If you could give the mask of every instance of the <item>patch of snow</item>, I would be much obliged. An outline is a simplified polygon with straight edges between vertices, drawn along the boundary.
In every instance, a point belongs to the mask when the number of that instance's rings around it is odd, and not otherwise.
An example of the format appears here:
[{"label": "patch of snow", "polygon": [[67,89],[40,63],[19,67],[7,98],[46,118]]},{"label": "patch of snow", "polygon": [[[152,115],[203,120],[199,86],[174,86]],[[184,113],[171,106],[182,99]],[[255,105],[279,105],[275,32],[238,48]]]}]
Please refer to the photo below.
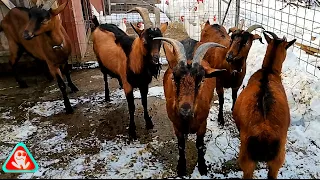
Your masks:
[{"label": "patch of snow", "polygon": [[103,77],[103,75],[93,75],[95,76],[91,76],[91,78],[96,79],[102,79]]},{"label": "patch of snow", "polygon": [[11,109],[6,112],[1,113],[0,118],[0,119],[4,119],[8,120],[15,119],[15,117],[10,115],[12,111]]},{"label": "patch of snow", "polygon": [[87,61],[83,63],[78,66],[73,66],[72,69],[92,69],[97,68],[99,67],[99,63],[96,61]]},{"label": "patch of snow", "polygon": [[168,64],[168,62],[166,58],[162,57],[161,56],[159,60],[162,65],[164,65]]},{"label": "patch of snow", "polygon": [[[30,112],[32,112],[41,116],[48,117],[53,115],[59,113],[65,109],[65,107],[63,101],[64,100],[57,100],[55,101],[50,101],[42,102],[38,102],[37,105],[34,106],[30,108]],[[74,106],[79,103],[79,101],[74,99],[70,99],[71,106]]]},{"label": "patch of snow", "polygon": [[23,122],[23,124],[19,126],[20,125],[11,125],[7,124],[3,126],[0,128],[0,132],[1,142],[4,143],[17,143],[25,140],[34,133],[36,132],[37,128],[37,127],[33,125],[31,121],[27,120],[28,121]]},{"label": "patch of snow", "polygon": [[[77,141],[71,141],[66,139],[67,130],[63,128],[61,129],[52,129],[55,135],[53,137],[42,142],[37,146],[41,148],[38,152],[43,155],[37,154],[37,161],[39,165],[39,170],[35,173],[26,173],[19,176],[22,179],[39,177],[44,178],[57,178],[61,179],[70,178],[75,179],[86,178],[89,172],[90,177],[103,178],[130,178],[160,178],[163,173],[163,166],[151,153],[148,144],[142,144],[137,141],[135,141],[129,144],[118,138],[111,141],[99,142],[101,141],[95,138],[91,140],[99,144],[100,151],[97,153],[88,155],[86,154],[79,154],[75,157],[67,157],[71,159],[67,163],[67,164],[61,167],[61,162],[60,157],[56,157],[60,159],[46,159],[44,154],[62,153],[68,151],[76,146],[85,142],[85,140]],[[101,168],[100,173],[90,174],[90,171],[96,169],[96,167]],[[153,140],[152,144],[160,144]],[[79,151],[76,148],[75,151]]]},{"label": "patch of snow", "polygon": [[[37,102],[37,104],[29,109],[30,112],[37,114],[41,116],[48,117],[59,113],[63,111],[64,111],[64,107],[63,100],[56,100],[54,101]],[[71,106],[75,106],[80,103],[83,104],[89,102],[90,102],[94,104],[98,104],[104,102],[105,96],[104,92],[100,92],[92,95],[88,97],[83,97],[83,96],[76,99],[70,99]],[[122,101],[126,99],[123,89],[116,89],[116,90],[110,93],[111,104],[117,104]],[[164,99],[164,93],[163,88],[162,86],[158,87],[157,86],[153,87],[150,87],[149,90],[148,97],[158,97]],[[135,99],[139,99],[141,98],[140,91],[135,89],[134,94]]]}]

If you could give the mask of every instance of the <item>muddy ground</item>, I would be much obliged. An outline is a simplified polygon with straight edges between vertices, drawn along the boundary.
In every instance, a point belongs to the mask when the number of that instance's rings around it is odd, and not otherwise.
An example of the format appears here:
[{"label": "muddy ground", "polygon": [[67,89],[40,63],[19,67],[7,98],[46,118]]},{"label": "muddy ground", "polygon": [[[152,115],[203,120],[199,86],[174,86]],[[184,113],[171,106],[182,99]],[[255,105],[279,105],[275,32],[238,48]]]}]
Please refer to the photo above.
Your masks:
[{"label": "muddy ground", "polygon": [[[128,126],[129,124],[127,102],[123,101],[115,107],[111,104],[105,103],[105,109],[101,109],[90,102],[76,105],[74,114],[68,115],[63,112],[47,117],[41,117],[38,122],[50,122],[54,126],[66,125],[67,129],[67,139],[74,141],[85,139],[91,136],[97,137],[100,141],[107,140],[111,140],[119,135],[124,135],[123,140],[127,142]],[[26,120],[26,112],[20,107],[29,107],[33,105],[37,102],[59,100],[61,97],[55,82],[49,82],[44,76],[33,76],[29,75],[23,77],[30,87],[25,89],[20,89],[12,76],[2,76],[0,79],[0,107],[4,107],[2,114],[6,109],[11,109],[11,115],[16,118],[9,123],[8,120],[0,119],[0,126],[6,126],[6,124],[21,124]],[[145,130],[145,123],[143,117],[143,109],[140,99],[135,100],[136,107],[135,118],[138,138],[141,143],[147,143],[156,137],[161,142],[168,142],[163,150],[156,150],[153,154],[166,164],[166,168],[170,169],[174,171],[177,164],[177,158],[178,154],[176,140],[171,123],[167,116],[165,106],[165,100],[154,97],[149,97],[148,102],[149,112],[155,125],[153,130],[149,131]],[[69,95],[69,99],[81,96],[91,96],[98,92],[102,92],[104,88],[103,76],[98,68],[94,69],[73,70],[72,75],[74,82],[81,91]],[[186,150],[188,173],[191,173],[196,165],[197,153],[194,142],[188,140]],[[31,153],[36,154],[37,144],[32,143],[50,138],[50,134],[46,137],[39,139],[37,134],[34,134],[26,143]],[[98,143],[96,147],[79,146],[79,153],[96,153],[100,151]],[[158,86],[162,86],[162,76],[165,71],[161,71],[161,76],[158,80],[154,79],[149,87]],[[119,86],[116,79],[110,79],[109,83],[110,91],[116,90]],[[15,178],[20,174],[5,174],[1,173],[0,178]],[[64,156],[72,152],[63,152],[63,154],[56,154],[54,158],[60,158],[56,156]],[[30,119],[37,116],[30,113]],[[0,165],[4,164],[4,160],[0,160]],[[166,69],[165,65],[162,69]]]},{"label": "muddy ground", "polygon": [[[33,71],[23,72],[23,77],[30,87],[23,89],[18,87],[12,74],[1,74],[0,79],[0,107],[0,113],[4,113],[10,109],[10,116],[14,117],[11,120],[0,118],[0,126],[3,127],[10,125],[21,125],[27,120],[33,119],[37,116],[37,121],[32,121],[32,123],[38,126],[38,130],[25,140],[25,143],[35,158],[59,159],[60,163],[54,164],[55,168],[64,168],[72,158],[82,154],[97,154],[100,150],[100,144],[92,139],[97,139],[101,141],[112,140],[121,137],[123,141],[127,142],[128,128],[129,124],[127,102],[124,100],[117,104],[104,103],[103,100],[96,103],[87,102],[78,104],[74,106],[75,110],[73,114],[67,115],[63,111],[48,117],[39,116],[33,113],[26,113],[26,109],[33,106],[38,102],[61,100],[61,95],[56,82],[47,80],[42,72]],[[176,176],[175,172],[177,163],[178,152],[176,139],[173,132],[173,127],[167,116],[165,105],[165,100],[157,97],[148,97],[148,105],[149,113],[155,125],[153,130],[146,131],[143,116],[143,110],[140,99],[135,100],[136,107],[135,116],[135,121],[137,129],[138,140],[142,143],[146,143],[151,142],[155,137],[160,142],[166,142],[162,148],[153,150],[153,154],[165,167],[168,173],[161,176],[165,178]],[[72,72],[72,78],[74,82],[81,91],[68,95],[71,100],[81,96],[90,97],[95,96],[96,93],[104,91],[104,83],[102,74],[98,68],[91,69],[74,69]],[[58,129],[64,126],[67,130],[67,135],[66,139],[72,142],[73,148],[62,152],[54,153],[47,151],[41,151],[41,147],[39,147],[39,142],[50,139],[54,134],[49,132],[53,129]],[[187,168],[188,174],[192,173],[197,163],[197,152],[194,141],[188,140],[186,146]],[[104,173],[103,164],[96,163],[94,171],[86,172],[85,177],[92,178],[98,173]],[[186,36],[185,32],[170,31],[170,28],[165,36],[174,38],[180,40]],[[162,86],[162,77],[167,66],[163,66],[159,79],[154,79],[149,87]],[[116,79],[109,79],[109,87],[111,92],[117,90],[119,86]],[[0,178],[17,178],[20,174],[7,174],[1,171]],[[85,60],[90,61],[95,60],[94,56],[89,47]],[[4,147],[13,148],[15,144],[0,141],[0,146]],[[1,159],[0,166],[4,163],[5,159]],[[73,151],[76,147],[77,151]]]}]

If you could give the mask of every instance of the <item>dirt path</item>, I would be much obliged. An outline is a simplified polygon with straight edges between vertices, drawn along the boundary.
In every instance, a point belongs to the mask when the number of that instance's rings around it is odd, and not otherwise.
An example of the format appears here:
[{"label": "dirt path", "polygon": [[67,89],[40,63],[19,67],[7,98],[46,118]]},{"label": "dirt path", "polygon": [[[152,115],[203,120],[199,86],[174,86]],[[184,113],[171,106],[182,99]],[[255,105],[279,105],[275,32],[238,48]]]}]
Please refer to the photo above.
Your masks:
[{"label": "dirt path", "polygon": [[[124,99],[116,104],[105,103],[103,100],[104,84],[103,78],[99,69],[83,69],[73,71],[72,78],[80,91],[74,94],[69,94],[70,99],[76,99],[80,97],[87,97],[92,98],[86,102],[75,104],[75,113],[71,115],[67,115],[62,111],[47,117],[39,116],[39,114],[30,112],[30,107],[36,106],[38,102],[53,102],[60,99],[60,92],[55,82],[48,82],[43,76],[25,76],[24,78],[30,87],[25,89],[18,88],[12,76],[0,77],[0,115],[7,112],[9,117],[0,118],[0,125],[6,131],[11,133],[14,129],[8,130],[9,126],[18,127],[27,122],[29,122],[38,129],[25,139],[14,138],[10,141],[0,141],[0,146],[10,151],[19,140],[24,140],[27,146],[36,159],[59,159],[59,163],[53,164],[52,166],[64,168],[71,160],[81,154],[88,155],[98,153],[101,147],[101,142],[115,139],[122,135],[121,139],[126,143],[129,123],[127,103]],[[145,123],[143,117],[143,110],[140,99],[135,100],[136,108],[135,119],[139,141],[144,144],[151,143],[155,137],[160,142],[165,142],[161,148],[153,150],[153,154],[160,162],[164,164],[169,173],[162,176],[167,177],[173,176],[177,163],[177,145],[172,126],[167,116],[164,99],[156,97],[148,97],[149,111],[155,125],[154,129],[150,131],[145,130]],[[60,128],[66,129],[66,135],[65,140],[73,144],[71,149],[60,147],[64,150],[60,152],[54,152],[48,151],[39,145],[41,141],[47,141],[58,134]],[[194,142],[190,140],[187,143],[187,159],[188,173],[191,173],[196,165],[197,153]],[[117,79],[111,79],[109,82],[110,91],[119,91]],[[166,67],[164,67],[161,76],[158,80],[154,79],[150,87],[162,86],[162,76]],[[91,177],[99,173],[99,167],[104,165],[100,163],[96,163],[97,168],[92,172],[88,173],[87,177]],[[1,171],[0,178],[16,178],[19,174],[5,174]],[[6,152],[0,162],[1,167],[9,152]]]}]

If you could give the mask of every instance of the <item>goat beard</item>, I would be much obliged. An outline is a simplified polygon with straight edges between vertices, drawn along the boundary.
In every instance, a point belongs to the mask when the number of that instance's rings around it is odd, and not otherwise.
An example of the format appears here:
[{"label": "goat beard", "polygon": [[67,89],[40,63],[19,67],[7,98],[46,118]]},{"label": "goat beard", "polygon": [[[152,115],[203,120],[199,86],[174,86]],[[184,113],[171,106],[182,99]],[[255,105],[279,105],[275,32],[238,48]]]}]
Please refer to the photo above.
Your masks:
[{"label": "goat beard", "polygon": [[157,64],[150,63],[149,66],[149,70],[152,76],[157,79],[159,77],[161,68],[162,68],[162,64],[161,63]]}]

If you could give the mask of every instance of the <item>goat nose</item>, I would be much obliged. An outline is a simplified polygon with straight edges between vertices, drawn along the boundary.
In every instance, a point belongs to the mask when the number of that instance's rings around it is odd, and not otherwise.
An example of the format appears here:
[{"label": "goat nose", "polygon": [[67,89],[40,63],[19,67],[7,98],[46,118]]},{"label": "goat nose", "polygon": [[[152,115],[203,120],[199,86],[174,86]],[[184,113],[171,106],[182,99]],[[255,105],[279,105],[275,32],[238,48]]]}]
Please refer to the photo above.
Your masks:
[{"label": "goat nose", "polygon": [[230,63],[231,61],[232,63],[233,55],[230,53],[228,53],[226,57],[226,61]]},{"label": "goat nose", "polygon": [[156,54],[152,57],[155,59],[159,59],[160,57],[160,55],[158,54]]},{"label": "goat nose", "polygon": [[155,54],[154,56],[153,54],[153,62],[154,64],[158,64],[159,62],[160,55],[159,54]]},{"label": "goat nose", "polygon": [[191,108],[190,104],[186,103],[184,103],[180,108],[180,112],[181,116],[186,117],[190,117],[192,115]]}]

